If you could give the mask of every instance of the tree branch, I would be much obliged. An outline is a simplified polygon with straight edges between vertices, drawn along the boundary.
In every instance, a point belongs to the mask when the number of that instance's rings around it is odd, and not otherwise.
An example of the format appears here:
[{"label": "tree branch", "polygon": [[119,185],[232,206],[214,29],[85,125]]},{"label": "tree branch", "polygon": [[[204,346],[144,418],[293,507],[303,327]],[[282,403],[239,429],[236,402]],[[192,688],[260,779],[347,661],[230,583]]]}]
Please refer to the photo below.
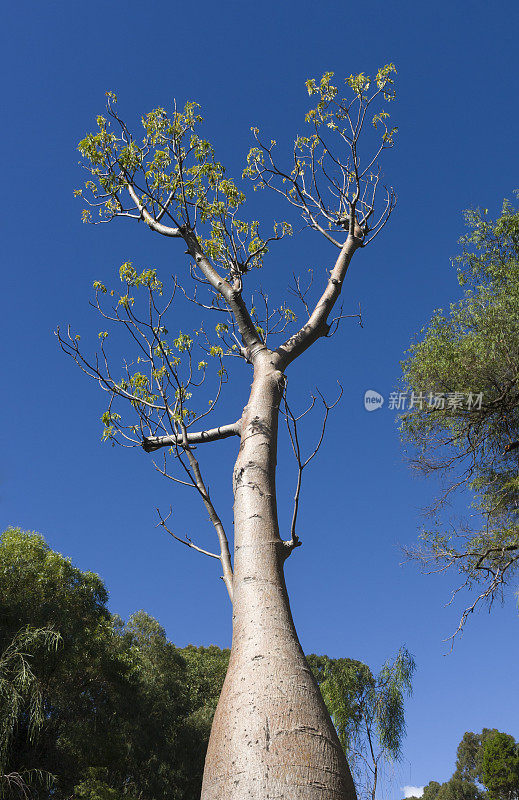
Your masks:
[{"label": "tree branch", "polygon": [[[190,445],[216,441],[234,436],[240,436],[241,428],[241,419],[234,423],[206,430],[195,432],[187,432],[187,441]],[[164,436],[155,436],[143,437],[142,446],[145,451],[149,453],[161,448],[183,444],[184,438],[182,434],[176,434]]]},{"label": "tree branch", "polygon": [[182,237],[182,233],[179,227],[174,228],[164,225],[152,217],[139,199],[130,181],[127,186],[128,191],[131,197],[142,217],[151,229],[167,237],[180,238]]},{"label": "tree branch", "polygon": [[185,425],[181,420],[180,424],[183,440],[181,446],[187,456],[191,470],[193,474],[196,487],[208,512],[211,521],[216,531],[220,545],[220,554],[219,559],[222,565],[223,573],[223,579],[227,589],[232,604],[233,601],[233,570],[227,537],[222,523],[215,509],[203,480],[199,464],[188,443],[188,433]]},{"label": "tree branch", "polygon": [[345,241],[335,265],[330,274],[326,288],[314,308],[307,323],[294,335],[283,344],[276,351],[281,360],[280,369],[284,369],[319,338],[326,335],[329,330],[327,319],[340,294],[345,276],[354,253],[362,244],[362,239],[350,234]]},{"label": "tree branch", "polygon": [[157,526],[163,527],[175,540],[200,553],[216,559],[221,560],[219,555],[206,550],[194,544],[190,538],[186,535],[184,539],[174,533],[167,527],[166,523],[172,513],[170,508],[170,513],[166,519],[163,518],[158,507],[157,512],[160,518],[160,521]]},{"label": "tree branch", "polygon": [[290,533],[290,539],[282,541],[287,551],[285,557],[289,556],[293,550],[301,545],[301,541],[296,531],[296,526],[298,513],[303,471],[318,453],[324,438],[329,412],[334,409],[341,399],[344,391],[341,385],[339,397],[333,404],[329,405],[319,390],[317,389],[325,410],[319,440],[310,455],[303,462],[298,433],[298,421],[308,413],[314,406],[316,398],[312,397],[312,402],[308,409],[296,418],[288,404],[285,390],[284,399],[285,411],[284,415],[291,444],[298,467],[298,471]]},{"label": "tree branch", "polygon": [[204,276],[215,290],[223,297],[234,317],[245,347],[250,350],[256,345],[262,344],[255,326],[240,292],[233,288],[218,272],[204,254],[202,248],[194,231],[188,229],[182,234],[188,248],[188,254],[192,257]]}]

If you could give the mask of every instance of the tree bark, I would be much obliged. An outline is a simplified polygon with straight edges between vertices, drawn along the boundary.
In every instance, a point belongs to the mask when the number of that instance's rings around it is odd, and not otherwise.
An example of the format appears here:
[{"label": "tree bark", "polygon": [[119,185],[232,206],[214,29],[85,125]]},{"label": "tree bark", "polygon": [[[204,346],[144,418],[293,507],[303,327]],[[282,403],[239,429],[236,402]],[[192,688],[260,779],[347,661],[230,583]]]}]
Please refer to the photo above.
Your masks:
[{"label": "tree bark", "polygon": [[284,562],[290,550],[280,537],[277,516],[275,482],[278,416],[285,375],[278,369],[280,357],[263,346],[254,355],[254,377],[250,397],[242,418],[241,445],[234,472],[235,518],[233,637],[229,667],[213,723],[204,772],[201,800],[355,800],[356,794],[347,762],[314,678],[307,664],[293,623],[284,577]]}]

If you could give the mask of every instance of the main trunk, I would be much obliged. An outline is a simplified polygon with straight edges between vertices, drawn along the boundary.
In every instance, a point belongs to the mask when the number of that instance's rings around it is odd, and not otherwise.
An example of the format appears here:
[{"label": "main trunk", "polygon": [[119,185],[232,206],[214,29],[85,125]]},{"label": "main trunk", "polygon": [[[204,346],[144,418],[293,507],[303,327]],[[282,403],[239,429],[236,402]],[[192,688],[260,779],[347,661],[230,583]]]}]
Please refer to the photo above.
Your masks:
[{"label": "main trunk", "polygon": [[241,446],[234,473],[235,528],[233,638],[229,668],[214,719],[205,766],[201,800],[354,800],[356,795],[347,763],[316,683],[304,657],[293,623],[284,578],[283,565],[288,550],[279,536],[275,490],[276,446],[279,403],[282,395],[283,374],[276,368],[275,356],[264,347],[255,357],[252,391],[242,419]]}]

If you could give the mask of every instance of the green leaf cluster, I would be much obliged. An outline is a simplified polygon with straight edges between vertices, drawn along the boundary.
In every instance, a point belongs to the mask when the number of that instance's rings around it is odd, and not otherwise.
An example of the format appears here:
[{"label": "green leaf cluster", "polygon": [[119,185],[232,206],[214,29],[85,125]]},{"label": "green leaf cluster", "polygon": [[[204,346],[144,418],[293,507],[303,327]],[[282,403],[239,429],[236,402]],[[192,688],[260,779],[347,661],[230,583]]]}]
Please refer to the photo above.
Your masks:
[{"label": "green leaf cluster", "polygon": [[[171,115],[161,106],[141,117],[145,136],[138,142],[118,116],[114,95],[108,93],[107,117],[97,116],[97,132],[89,133],[79,142],[78,148],[84,159],[82,164],[90,174],[84,188],[75,190],[75,195],[87,200],[88,206],[83,212],[83,222],[96,221],[92,212],[96,208],[101,222],[132,210],[132,203],[128,201],[127,190],[130,185],[138,196],[138,202],[154,219],[166,221],[175,227],[197,230],[200,241],[209,257],[233,277],[243,274],[253,267],[261,267],[269,240],[281,237],[277,231],[267,240],[259,235],[259,221],[246,221],[237,215],[246,195],[226,173],[224,166],[217,160],[213,146],[200,133],[203,117],[197,112],[199,105],[189,100],[181,111],[175,107]],[[140,277],[141,283],[155,278],[144,273]],[[287,223],[282,223],[284,236],[291,230]],[[131,281],[138,277],[131,273]],[[114,124],[119,133],[113,133]],[[154,288],[160,290],[158,283]]]}]

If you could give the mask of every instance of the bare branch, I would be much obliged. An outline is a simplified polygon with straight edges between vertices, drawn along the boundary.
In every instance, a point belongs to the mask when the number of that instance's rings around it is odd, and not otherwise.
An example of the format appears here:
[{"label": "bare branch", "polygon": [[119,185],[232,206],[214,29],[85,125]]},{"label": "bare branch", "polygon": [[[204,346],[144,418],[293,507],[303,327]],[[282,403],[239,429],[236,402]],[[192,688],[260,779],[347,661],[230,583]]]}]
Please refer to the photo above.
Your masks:
[{"label": "bare branch", "polygon": [[341,401],[344,387],[340,386],[340,392],[336,401],[332,405],[328,404],[320,391],[316,390],[322,402],[324,409],[324,413],[320,437],[314,449],[306,459],[302,459],[298,433],[298,423],[314,406],[316,398],[312,397],[311,405],[303,413],[296,417],[289,406],[286,397],[286,390],[283,398],[285,410],[284,416],[291,444],[298,467],[298,471],[290,533],[290,539],[283,542],[286,549],[287,558],[295,548],[302,544],[296,532],[296,528],[303,471],[317,454],[323,442],[329,412]]},{"label": "bare branch", "polygon": [[211,521],[216,531],[220,545],[220,559],[223,571],[223,579],[232,603],[233,600],[233,572],[228,541],[223,525],[218,515],[210,498],[209,493],[205,485],[198,462],[188,442],[188,434],[185,424],[181,421],[179,425],[181,429],[183,439],[181,447],[187,456],[196,487],[208,512]]},{"label": "bare branch", "polygon": [[[190,445],[216,441],[234,436],[240,436],[241,430],[241,419],[234,423],[207,430],[196,432],[187,432],[187,441]],[[143,439],[142,446],[145,451],[149,453],[163,447],[168,447],[183,444],[184,439],[182,434],[156,437],[146,437]]]},{"label": "bare branch", "polygon": [[171,507],[168,515],[165,520],[161,514],[159,509],[157,508],[157,512],[160,518],[160,522],[156,525],[162,527],[177,541],[198,552],[219,560],[221,560],[220,555],[208,551],[194,544],[190,538],[186,535],[184,539],[174,533],[167,527],[166,523],[172,513]]}]

